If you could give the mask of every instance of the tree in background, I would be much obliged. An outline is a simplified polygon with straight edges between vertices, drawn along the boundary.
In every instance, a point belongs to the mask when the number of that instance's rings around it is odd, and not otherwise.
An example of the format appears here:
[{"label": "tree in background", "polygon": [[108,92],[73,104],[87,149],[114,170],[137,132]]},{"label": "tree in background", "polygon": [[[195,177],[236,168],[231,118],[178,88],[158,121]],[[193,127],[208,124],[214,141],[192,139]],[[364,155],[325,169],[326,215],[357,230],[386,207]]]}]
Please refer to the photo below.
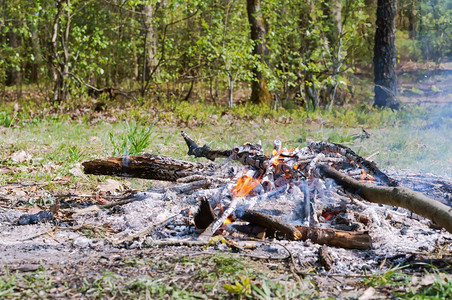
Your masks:
[{"label": "tree in background", "polygon": [[395,37],[396,29],[395,25],[396,9],[396,0],[378,0],[377,9],[376,26],[374,50],[374,57],[373,61],[374,71],[375,96],[374,105],[380,107],[389,107],[394,109],[398,108],[400,104],[396,97],[397,85],[395,69],[396,63],[396,56]]},{"label": "tree in background", "polygon": [[253,67],[254,78],[251,84],[251,94],[250,101],[257,104],[262,103],[270,105],[272,100],[269,92],[267,88],[267,81],[262,70],[265,66],[265,56],[267,51],[266,44],[266,30],[265,21],[262,12],[260,0],[247,0],[247,10],[251,31],[251,39],[254,43],[253,48],[253,54],[255,58],[255,63]]}]

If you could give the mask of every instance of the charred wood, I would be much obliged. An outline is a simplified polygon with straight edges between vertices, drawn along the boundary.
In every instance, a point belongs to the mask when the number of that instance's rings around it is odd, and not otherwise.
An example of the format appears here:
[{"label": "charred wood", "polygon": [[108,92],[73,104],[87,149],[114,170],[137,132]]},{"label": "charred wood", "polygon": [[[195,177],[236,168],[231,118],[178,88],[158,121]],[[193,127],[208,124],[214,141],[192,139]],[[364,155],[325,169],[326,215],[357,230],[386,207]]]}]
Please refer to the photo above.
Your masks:
[{"label": "charred wood", "polygon": [[205,229],[213,222],[215,218],[215,214],[211,205],[207,198],[203,197],[200,202],[200,205],[198,210],[194,215],[194,222],[197,229]]},{"label": "charred wood", "polygon": [[261,170],[265,168],[268,158],[263,154],[261,145],[252,143],[247,143],[231,150],[212,150],[207,144],[201,147],[182,130],[182,135],[189,149],[188,151],[188,155],[192,155],[196,157],[204,157],[209,159],[213,161],[217,158],[230,158],[234,160],[239,162],[244,165],[254,167]]},{"label": "charred wood", "polygon": [[384,187],[363,183],[353,179],[326,165],[321,165],[317,167],[322,176],[332,178],[347,191],[355,194],[370,202],[400,207],[410,210],[410,211],[428,219],[452,233],[452,208],[436,200],[429,198],[422,194],[401,186],[395,187]]},{"label": "charred wood", "polygon": [[283,233],[288,239],[293,240],[300,240],[302,236],[300,232],[296,227],[292,225],[282,221],[274,217],[258,211],[248,210],[242,214],[236,216],[240,219],[249,222],[249,223],[261,226],[271,230],[277,231]]},{"label": "charred wood", "polygon": [[349,161],[354,162],[365,171],[370,174],[378,178],[382,181],[389,186],[397,186],[398,184],[394,179],[390,178],[380,170],[378,168],[375,163],[367,160],[358,155],[354,151],[349,148],[339,144],[327,142],[310,142],[308,146],[312,151],[320,152],[325,153],[338,153],[347,158]]},{"label": "charred wood", "polygon": [[124,177],[130,177],[168,181],[175,181],[181,178],[204,173],[209,174],[213,173],[216,167],[214,164],[195,163],[171,158],[163,156],[148,154],[133,156],[120,156],[83,162],[83,164],[85,174],[102,175],[108,175]]},{"label": "charred wood", "polygon": [[217,158],[227,158],[232,155],[232,151],[230,150],[212,150],[208,145],[204,145],[203,147],[198,146],[196,142],[183,131],[181,133],[188,147],[188,155],[197,157],[204,157],[212,161],[213,161]]}]

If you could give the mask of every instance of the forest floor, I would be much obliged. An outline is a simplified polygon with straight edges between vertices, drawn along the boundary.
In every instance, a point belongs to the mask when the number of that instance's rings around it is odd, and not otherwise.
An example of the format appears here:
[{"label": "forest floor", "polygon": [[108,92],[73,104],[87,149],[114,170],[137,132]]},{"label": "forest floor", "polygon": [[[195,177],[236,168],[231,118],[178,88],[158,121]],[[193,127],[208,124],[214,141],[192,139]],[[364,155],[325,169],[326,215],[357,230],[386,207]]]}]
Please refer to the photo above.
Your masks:
[{"label": "forest floor", "polygon": [[[375,154],[377,165],[386,170],[408,169],[450,180],[452,173],[452,78],[451,67],[434,74],[416,71],[408,65],[399,73],[402,100],[409,104],[407,109],[400,112],[374,110],[367,106],[316,112],[281,110],[277,112],[260,107],[236,107],[230,110],[202,104],[170,103],[159,105],[118,105],[95,111],[93,107],[80,106],[76,109],[60,111],[24,101],[4,104],[4,112],[0,112],[0,147],[1,151],[0,185],[0,298],[63,298],[218,299],[242,298],[271,299],[347,298],[354,299],[391,298],[452,298],[452,279],[449,266],[436,267],[429,265],[415,271],[382,264],[381,272],[369,273],[364,271],[339,277],[325,273],[313,260],[297,266],[298,274],[290,257],[272,259],[251,257],[216,244],[208,247],[154,247],[138,248],[112,245],[108,238],[113,229],[95,222],[78,226],[73,217],[73,212],[122,199],[130,191],[143,191],[150,187],[165,187],[163,183],[144,180],[84,175],[80,162],[124,153],[124,145],[131,148],[130,137],[139,135],[145,143],[142,151],[188,160],[185,145],[180,137],[180,130],[186,130],[197,140],[218,149],[230,149],[245,142],[261,141],[268,153],[275,138],[288,147],[304,147],[308,140],[326,140],[347,145],[363,157]],[[16,222],[23,213],[31,214],[51,208],[58,198],[62,202],[57,221],[19,226]],[[441,235],[437,242],[436,257],[451,257],[450,239]],[[98,214],[104,217],[118,212],[106,209]],[[404,74],[410,74],[418,79],[409,81]],[[430,254],[428,249],[419,249],[419,254]],[[363,135],[364,128],[371,136]]]}]

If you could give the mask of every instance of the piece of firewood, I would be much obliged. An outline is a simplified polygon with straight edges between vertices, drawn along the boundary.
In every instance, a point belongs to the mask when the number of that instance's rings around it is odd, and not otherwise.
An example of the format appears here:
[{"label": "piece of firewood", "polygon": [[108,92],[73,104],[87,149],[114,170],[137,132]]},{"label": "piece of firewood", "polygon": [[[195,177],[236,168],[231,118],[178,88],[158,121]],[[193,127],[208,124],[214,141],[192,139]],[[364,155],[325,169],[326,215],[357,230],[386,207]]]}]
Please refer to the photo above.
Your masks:
[{"label": "piece of firewood", "polygon": [[358,232],[346,231],[338,230],[330,228],[322,228],[302,226],[296,226],[297,230],[301,233],[301,240],[306,240],[310,239],[313,243],[330,246],[351,249],[358,249],[363,250],[372,248],[372,240],[370,236],[367,232]]},{"label": "piece of firewood", "polygon": [[202,147],[198,146],[196,142],[189,136],[183,131],[181,133],[189,149],[188,151],[188,155],[192,155],[196,157],[203,157],[207,158],[212,161],[218,158],[228,158],[237,161],[246,166],[250,166],[259,169],[265,169],[268,157],[263,154],[262,148],[260,144],[246,143],[231,150],[212,150],[207,144]]},{"label": "piece of firewood", "polygon": [[197,229],[206,229],[214,220],[216,216],[210,203],[207,198],[203,197],[204,198],[201,198],[200,204],[197,212],[195,212],[194,217],[194,222]]},{"label": "piece of firewood", "polygon": [[215,233],[223,224],[226,219],[232,214],[233,214],[240,200],[240,197],[237,197],[233,198],[228,207],[222,214],[223,215],[218,216],[198,237],[198,240],[209,240]]},{"label": "piece of firewood", "polygon": [[402,207],[430,220],[434,223],[444,228],[452,234],[452,208],[436,200],[429,198],[422,194],[401,186],[395,187],[385,187],[373,185],[357,181],[326,165],[320,165],[317,168],[322,176],[332,178],[347,191],[355,194],[370,202],[395,206]]},{"label": "piece of firewood", "polygon": [[242,220],[249,222],[249,223],[261,226],[271,230],[278,231],[282,233],[287,236],[291,240],[301,240],[302,235],[298,229],[294,226],[267,214],[257,211],[250,210],[246,210],[244,213],[239,215],[236,212],[236,217]]},{"label": "piece of firewood", "polygon": [[216,165],[211,163],[210,164],[189,162],[158,155],[145,154],[133,156],[119,156],[82,162],[85,174],[104,175],[108,175],[124,177],[130,177],[168,181],[176,181],[177,179],[198,174],[210,174],[215,171]]}]

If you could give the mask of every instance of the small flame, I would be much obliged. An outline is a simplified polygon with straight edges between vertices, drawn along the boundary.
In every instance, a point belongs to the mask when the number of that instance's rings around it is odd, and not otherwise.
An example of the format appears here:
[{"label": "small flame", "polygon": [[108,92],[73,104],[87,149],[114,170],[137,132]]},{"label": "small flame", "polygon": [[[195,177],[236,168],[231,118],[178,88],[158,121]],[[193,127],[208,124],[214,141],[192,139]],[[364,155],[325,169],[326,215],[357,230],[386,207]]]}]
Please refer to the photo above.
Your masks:
[{"label": "small flame", "polygon": [[232,189],[232,193],[237,197],[243,197],[249,194],[261,181],[261,179],[255,179],[245,174],[238,179],[237,182],[236,186]]},{"label": "small flame", "polygon": [[232,221],[230,218],[226,218],[225,221],[224,221],[222,226],[224,226],[233,222]]},{"label": "small flame", "polygon": [[366,178],[367,174],[367,173],[363,170],[361,174],[361,181],[364,182]]},{"label": "small flame", "polygon": [[374,178],[366,173],[365,171],[362,171],[361,176],[361,182],[365,182],[367,178],[367,181],[370,185],[374,180]]}]

